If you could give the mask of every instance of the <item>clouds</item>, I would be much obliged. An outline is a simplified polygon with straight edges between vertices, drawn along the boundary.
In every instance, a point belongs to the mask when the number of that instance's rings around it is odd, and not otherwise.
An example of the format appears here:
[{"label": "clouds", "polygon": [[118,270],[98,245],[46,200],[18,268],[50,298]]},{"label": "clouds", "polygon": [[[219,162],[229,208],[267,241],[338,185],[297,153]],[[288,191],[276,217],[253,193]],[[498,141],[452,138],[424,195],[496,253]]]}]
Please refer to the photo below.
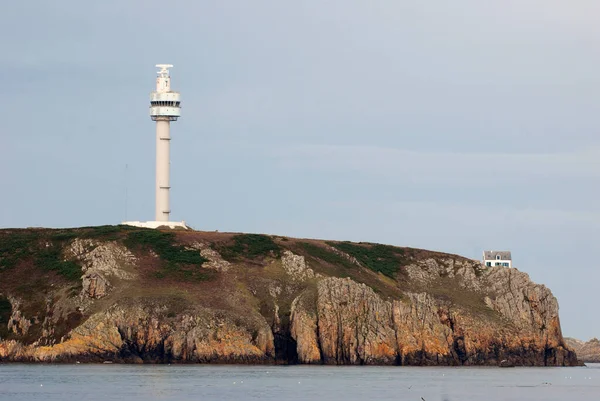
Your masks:
[{"label": "clouds", "polygon": [[573,178],[578,179],[600,179],[600,148],[592,148],[573,152],[549,153],[511,153],[497,152],[494,148],[480,152],[463,152],[417,151],[367,146],[329,146],[294,145],[272,149],[272,153],[284,166],[322,170],[367,173],[374,176],[393,177],[401,182],[412,181],[434,184],[456,184],[469,185],[485,188],[498,185],[532,181],[539,178],[551,177],[557,180]]}]

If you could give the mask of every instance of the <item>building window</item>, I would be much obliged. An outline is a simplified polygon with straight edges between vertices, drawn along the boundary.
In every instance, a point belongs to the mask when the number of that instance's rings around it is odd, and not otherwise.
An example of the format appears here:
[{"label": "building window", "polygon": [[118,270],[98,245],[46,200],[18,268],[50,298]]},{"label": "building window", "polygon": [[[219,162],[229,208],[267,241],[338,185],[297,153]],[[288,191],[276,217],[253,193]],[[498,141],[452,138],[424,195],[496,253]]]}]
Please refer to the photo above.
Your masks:
[{"label": "building window", "polygon": [[489,267],[491,267],[491,262],[486,262],[486,266]]}]

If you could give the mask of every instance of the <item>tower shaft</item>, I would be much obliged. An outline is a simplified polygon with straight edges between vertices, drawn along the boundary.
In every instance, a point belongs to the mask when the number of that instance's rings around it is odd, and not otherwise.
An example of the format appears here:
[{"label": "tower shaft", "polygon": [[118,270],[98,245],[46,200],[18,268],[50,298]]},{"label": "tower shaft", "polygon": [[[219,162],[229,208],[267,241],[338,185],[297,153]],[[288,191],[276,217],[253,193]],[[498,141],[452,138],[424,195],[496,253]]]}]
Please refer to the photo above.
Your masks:
[{"label": "tower shaft", "polygon": [[155,221],[169,221],[170,209],[169,195],[170,187],[170,119],[156,119],[156,210]]}]

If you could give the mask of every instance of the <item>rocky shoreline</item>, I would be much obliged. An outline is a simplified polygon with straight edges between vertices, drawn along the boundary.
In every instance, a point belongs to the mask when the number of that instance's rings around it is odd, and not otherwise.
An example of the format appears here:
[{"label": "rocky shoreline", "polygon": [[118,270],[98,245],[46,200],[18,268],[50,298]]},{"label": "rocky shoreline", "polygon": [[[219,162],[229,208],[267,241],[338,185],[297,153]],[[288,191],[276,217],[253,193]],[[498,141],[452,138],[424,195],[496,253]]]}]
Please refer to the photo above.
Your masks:
[{"label": "rocky shoreline", "polygon": [[0,362],[112,363],[169,363],[274,364],[498,366],[502,360],[517,366],[577,366],[577,357],[562,338],[557,300],[545,286],[532,283],[524,272],[500,267],[484,268],[480,263],[454,255],[374,244],[356,244],[241,234],[190,232],[164,233],[150,230],[102,227],[70,230],[0,230],[0,240],[13,242],[0,248]]}]

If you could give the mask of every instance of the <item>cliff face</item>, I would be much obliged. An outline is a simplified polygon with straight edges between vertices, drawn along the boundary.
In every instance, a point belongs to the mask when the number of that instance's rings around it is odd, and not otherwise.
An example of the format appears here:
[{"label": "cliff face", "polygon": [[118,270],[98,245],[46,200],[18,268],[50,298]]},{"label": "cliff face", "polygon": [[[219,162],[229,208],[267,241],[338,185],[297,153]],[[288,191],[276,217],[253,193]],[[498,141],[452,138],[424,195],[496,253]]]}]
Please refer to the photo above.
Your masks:
[{"label": "cliff face", "polygon": [[447,365],[496,365],[503,359],[518,365],[576,365],[576,355],[565,346],[560,327],[557,301],[546,287],[532,283],[527,275],[514,269],[481,267],[480,263],[453,255],[380,245],[316,241],[254,235],[189,232],[165,232],[119,227],[99,227],[69,230],[0,230],[0,361],[71,361],[264,363]]},{"label": "cliff face", "polygon": [[572,338],[567,337],[565,340],[567,346],[575,351],[580,361],[584,362],[595,363],[600,363],[600,341],[596,338],[591,339],[590,341],[586,342]]}]

